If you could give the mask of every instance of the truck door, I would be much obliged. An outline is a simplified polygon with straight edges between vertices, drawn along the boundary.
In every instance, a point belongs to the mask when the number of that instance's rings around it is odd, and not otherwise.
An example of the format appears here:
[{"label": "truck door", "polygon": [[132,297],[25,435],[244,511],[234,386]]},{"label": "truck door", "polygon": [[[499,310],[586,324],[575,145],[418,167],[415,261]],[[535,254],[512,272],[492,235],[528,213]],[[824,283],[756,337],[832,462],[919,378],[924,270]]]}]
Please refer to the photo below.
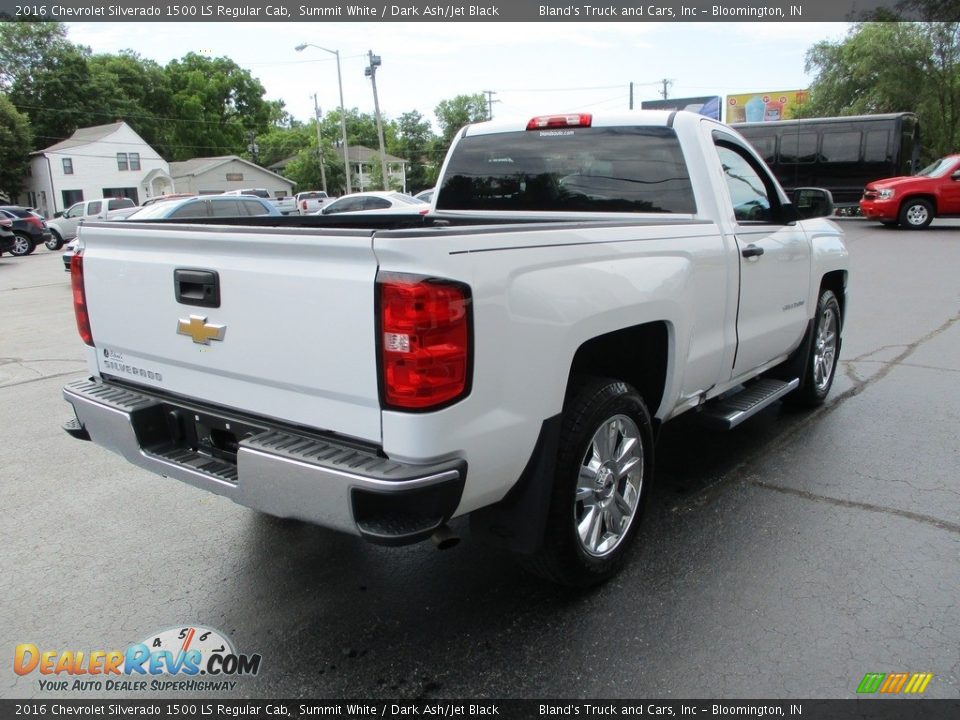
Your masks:
[{"label": "truck door", "polygon": [[783,210],[785,203],[781,193],[767,170],[752,152],[731,135],[715,130],[714,142],[720,161],[727,191],[732,227],[740,257],[740,283],[737,319],[737,349],[732,370],[733,378],[772,360],[796,347],[803,335],[811,309],[805,306],[809,291],[811,252],[809,242],[799,224],[787,217]]}]

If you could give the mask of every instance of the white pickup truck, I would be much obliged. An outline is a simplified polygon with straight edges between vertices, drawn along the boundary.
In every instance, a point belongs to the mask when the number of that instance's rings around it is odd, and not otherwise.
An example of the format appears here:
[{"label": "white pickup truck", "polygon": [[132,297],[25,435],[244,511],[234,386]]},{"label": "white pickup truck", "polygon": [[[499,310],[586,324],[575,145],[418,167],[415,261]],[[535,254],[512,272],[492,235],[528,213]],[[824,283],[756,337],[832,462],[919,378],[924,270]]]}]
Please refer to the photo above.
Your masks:
[{"label": "white pickup truck", "polygon": [[579,587],[607,579],[624,561],[653,478],[654,441],[662,423],[691,410],[719,428],[731,428],[779,398],[807,405],[823,402],[834,378],[847,300],[847,253],[838,226],[822,217],[832,209],[828,193],[809,188],[788,199],[750,145],[727,126],[695,114],[644,111],[611,115],[563,115],[471,125],[460,131],[444,163],[432,211],[426,218],[249,218],[242,224],[94,223],[84,225],[72,270],[77,325],[86,344],[90,378],[67,385],[63,394],[76,411],[66,430],[118,453],[135,465],[219,494],[264,513],[308,521],[386,544],[453,540],[447,520],[470,513],[471,533],[517,552],[538,573]]},{"label": "white pickup truck", "polygon": [[296,206],[300,215],[305,215],[314,214],[318,212],[327,204],[333,200],[323,191],[305,191],[299,193],[295,196]]}]

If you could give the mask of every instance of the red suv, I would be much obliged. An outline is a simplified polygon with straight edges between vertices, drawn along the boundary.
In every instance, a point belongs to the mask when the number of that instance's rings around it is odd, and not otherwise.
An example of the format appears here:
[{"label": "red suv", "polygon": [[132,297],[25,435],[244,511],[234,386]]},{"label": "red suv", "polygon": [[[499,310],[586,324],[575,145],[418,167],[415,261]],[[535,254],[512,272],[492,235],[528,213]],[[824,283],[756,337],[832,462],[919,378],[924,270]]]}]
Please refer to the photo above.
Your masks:
[{"label": "red suv", "polygon": [[867,184],[860,205],[862,213],[867,218],[880,220],[883,224],[893,226],[897,225],[909,229],[922,229],[927,227],[934,217],[960,217],[960,155],[950,155],[938,160],[915,175],[878,180]]}]

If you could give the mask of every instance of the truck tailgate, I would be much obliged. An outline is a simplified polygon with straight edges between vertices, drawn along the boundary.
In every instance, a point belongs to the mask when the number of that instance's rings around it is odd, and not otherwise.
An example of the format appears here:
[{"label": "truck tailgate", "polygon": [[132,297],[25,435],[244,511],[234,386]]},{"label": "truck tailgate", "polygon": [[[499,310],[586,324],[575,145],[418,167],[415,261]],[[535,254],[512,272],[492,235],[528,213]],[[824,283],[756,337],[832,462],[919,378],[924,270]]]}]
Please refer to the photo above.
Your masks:
[{"label": "truck tailgate", "polygon": [[[376,363],[374,288],[377,267],[369,231],[229,227],[184,225],[176,227],[129,223],[95,224],[82,228],[85,289],[99,369],[103,375],[268,418],[379,443],[381,434]],[[204,295],[203,282],[215,277],[220,296],[218,307],[191,305],[188,295]]]}]

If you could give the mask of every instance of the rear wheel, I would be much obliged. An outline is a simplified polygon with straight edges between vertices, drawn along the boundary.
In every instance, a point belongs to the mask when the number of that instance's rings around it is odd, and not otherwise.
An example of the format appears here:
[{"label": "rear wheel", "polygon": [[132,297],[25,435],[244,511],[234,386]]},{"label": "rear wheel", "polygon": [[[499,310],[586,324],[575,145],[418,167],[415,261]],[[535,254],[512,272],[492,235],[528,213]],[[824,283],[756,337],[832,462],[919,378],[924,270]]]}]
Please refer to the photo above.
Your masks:
[{"label": "rear wheel", "polygon": [[604,581],[619,570],[637,531],[648,489],[652,480],[653,458],[652,423],[643,400],[634,389],[622,382],[608,379],[592,379],[583,382],[568,402],[564,414],[554,485],[543,544],[539,552],[526,562],[532,571],[550,580],[570,586],[585,587]]},{"label": "rear wheel", "polygon": [[909,229],[916,230],[923,229],[930,225],[934,216],[933,206],[929,201],[922,199],[907,199],[900,208],[899,222],[902,227]]},{"label": "rear wheel", "polygon": [[30,254],[35,250],[35,245],[29,237],[21,233],[17,232],[15,235],[14,245],[10,253],[16,256],[25,256]]}]

